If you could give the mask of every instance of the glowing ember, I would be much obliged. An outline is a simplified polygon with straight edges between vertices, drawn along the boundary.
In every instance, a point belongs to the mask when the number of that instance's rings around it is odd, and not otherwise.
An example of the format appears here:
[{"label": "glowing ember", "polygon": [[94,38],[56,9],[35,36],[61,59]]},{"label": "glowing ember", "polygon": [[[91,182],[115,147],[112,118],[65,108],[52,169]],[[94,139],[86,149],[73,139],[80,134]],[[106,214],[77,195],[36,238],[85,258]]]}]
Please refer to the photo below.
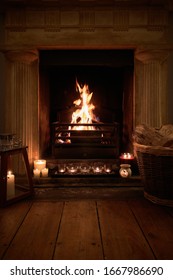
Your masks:
[{"label": "glowing ember", "polygon": [[95,106],[90,102],[92,98],[93,93],[90,93],[88,85],[85,84],[82,88],[77,81],[76,79],[76,89],[80,94],[80,99],[78,99],[73,102],[77,108],[75,112],[74,111],[72,115],[72,119],[71,123],[74,124],[81,124],[81,125],[77,126],[73,126],[69,127],[69,129],[76,130],[95,130],[95,127],[91,126],[86,126],[82,125],[83,124],[92,124],[94,120],[95,122],[96,120],[96,118],[93,112],[93,111],[95,108]]}]

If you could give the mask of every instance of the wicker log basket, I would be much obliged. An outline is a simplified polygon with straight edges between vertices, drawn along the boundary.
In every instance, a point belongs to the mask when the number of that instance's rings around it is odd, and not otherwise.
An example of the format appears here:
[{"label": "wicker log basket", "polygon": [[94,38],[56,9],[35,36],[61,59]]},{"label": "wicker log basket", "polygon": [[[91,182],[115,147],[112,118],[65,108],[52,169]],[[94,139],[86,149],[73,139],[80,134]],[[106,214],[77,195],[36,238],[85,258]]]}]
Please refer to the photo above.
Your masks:
[{"label": "wicker log basket", "polygon": [[[162,205],[169,206],[173,207],[173,125],[165,125],[158,129],[154,128],[149,128],[144,125],[139,125],[136,129],[134,133],[134,153],[136,157],[139,170],[141,178],[144,188],[144,196],[149,200],[155,203]],[[147,137],[145,137],[145,132],[146,134]]]}]

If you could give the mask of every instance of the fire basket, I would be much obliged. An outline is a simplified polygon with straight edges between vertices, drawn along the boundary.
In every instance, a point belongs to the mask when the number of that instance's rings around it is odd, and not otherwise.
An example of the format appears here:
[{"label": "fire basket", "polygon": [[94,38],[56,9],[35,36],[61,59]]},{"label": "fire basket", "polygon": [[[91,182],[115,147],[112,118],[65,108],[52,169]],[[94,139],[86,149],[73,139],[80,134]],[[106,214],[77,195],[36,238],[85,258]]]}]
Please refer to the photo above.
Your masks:
[{"label": "fire basket", "polygon": [[[94,159],[101,158],[105,159],[112,158],[117,158],[119,154],[119,124],[115,122],[116,123],[102,123],[82,124],[82,127],[87,127],[87,130],[78,130],[79,127],[81,127],[81,124],[73,124],[73,128],[71,127],[71,123],[54,122],[52,125],[52,135],[53,133],[52,142],[52,153],[53,157],[61,159],[76,158],[76,159],[81,158],[89,158]],[[89,127],[94,127],[94,129],[89,129]]]}]

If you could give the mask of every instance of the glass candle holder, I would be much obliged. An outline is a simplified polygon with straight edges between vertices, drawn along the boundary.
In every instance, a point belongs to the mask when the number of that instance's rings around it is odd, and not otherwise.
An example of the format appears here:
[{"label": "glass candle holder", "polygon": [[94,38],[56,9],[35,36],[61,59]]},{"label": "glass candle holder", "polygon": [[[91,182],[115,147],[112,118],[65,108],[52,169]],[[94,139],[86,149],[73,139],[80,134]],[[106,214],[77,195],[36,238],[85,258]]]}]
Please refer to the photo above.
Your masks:
[{"label": "glass candle holder", "polygon": [[97,163],[94,163],[93,169],[94,173],[98,174],[103,172],[104,165],[100,162],[95,162]]},{"label": "glass candle holder", "polygon": [[4,134],[0,134],[0,150],[3,151],[8,150],[13,148],[13,134],[3,133]]},{"label": "glass candle holder", "polygon": [[63,163],[59,164],[58,165],[58,172],[60,173],[64,173],[66,170],[66,165]]},{"label": "glass candle holder", "polygon": [[112,169],[112,168],[111,164],[108,163],[104,165],[104,171],[107,173],[111,173]]},{"label": "glass candle holder", "polygon": [[83,163],[80,165],[80,169],[81,173],[89,173],[90,172],[90,168],[89,164],[85,163]]},{"label": "glass candle holder", "polygon": [[22,147],[22,142],[21,138],[16,135],[13,135],[13,147],[15,148]]},{"label": "glass candle holder", "polygon": [[120,159],[125,160],[133,160],[134,159],[134,155],[130,153],[123,153],[120,155]]},{"label": "glass candle holder", "polygon": [[69,173],[72,174],[73,174],[77,173],[78,168],[77,164],[73,163],[69,164],[68,164],[67,168]]}]

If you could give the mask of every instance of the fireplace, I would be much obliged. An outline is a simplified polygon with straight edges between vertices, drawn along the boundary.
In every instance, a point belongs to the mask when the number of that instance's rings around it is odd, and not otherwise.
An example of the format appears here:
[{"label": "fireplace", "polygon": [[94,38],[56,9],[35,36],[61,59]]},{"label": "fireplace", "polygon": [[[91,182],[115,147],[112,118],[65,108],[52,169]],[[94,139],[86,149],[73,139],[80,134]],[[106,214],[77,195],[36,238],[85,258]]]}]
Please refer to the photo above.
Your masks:
[{"label": "fireplace", "polygon": [[[131,151],[132,147],[131,139],[133,130],[137,124],[142,123],[153,126],[159,126],[165,123],[172,122],[172,110],[171,106],[172,94],[171,88],[172,56],[172,24],[170,20],[172,11],[170,1],[147,1],[133,1],[133,6],[130,1],[76,1],[74,6],[70,1],[43,1],[33,1],[7,1],[2,10],[3,17],[0,23],[2,25],[1,48],[2,58],[0,62],[6,78],[2,80],[1,86],[3,90],[1,96],[3,106],[1,112],[2,117],[1,131],[15,133],[22,139],[24,144],[28,145],[28,153],[31,166],[34,160],[43,157],[52,156],[51,146],[52,128],[51,124],[61,120],[62,116],[61,112],[65,107],[70,115],[71,104],[73,104],[73,98],[63,105],[59,99],[65,100],[60,92],[66,92],[60,84],[64,72],[67,79],[65,84],[75,88],[75,72],[85,73],[81,78],[78,74],[79,81],[85,79],[93,92],[93,98],[99,99],[96,101],[99,119],[103,117],[103,123],[118,123],[120,140],[119,151]],[[110,87],[118,91],[117,100],[113,99],[111,91],[104,90],[108,72],[114,77],[116,85]],[[101,78],[96,87],[92,82],[100,79],[93,73],[99,71]],[[99,111],[103,104],[106,108],[102,116]],[[72,52],[80,54],[80,59],[76,60],[77,55],[72,55]],[[110,93],[109,104],[104,101]],[[105,53],[100,60],[99,53]],[[51,99],[58,92],[57,98]],[[62,75],[59,81],[57,74]],[[81,53],[86,51],[86,56]],[[92,72],[92,77],[87,74]],[[106,94],[102,94],[103,89]]]},{"label": "fireplace", "polygon": [[[41,153],[42,157],[67,158],[108,158],[117,159],[121,151],[131,152],[132,146],[132,117],[133,103],[132,99],[134,62],[134,55],[132,50],[56,50],[52,51],[40,51],[40,105],[39,109],[40,123],[40,139],[45,139],[41,148]],[[89,99],[88,104],[81,105],[84,101]],[[77,115],[73,121],[74,117],[75,113]]]}]

